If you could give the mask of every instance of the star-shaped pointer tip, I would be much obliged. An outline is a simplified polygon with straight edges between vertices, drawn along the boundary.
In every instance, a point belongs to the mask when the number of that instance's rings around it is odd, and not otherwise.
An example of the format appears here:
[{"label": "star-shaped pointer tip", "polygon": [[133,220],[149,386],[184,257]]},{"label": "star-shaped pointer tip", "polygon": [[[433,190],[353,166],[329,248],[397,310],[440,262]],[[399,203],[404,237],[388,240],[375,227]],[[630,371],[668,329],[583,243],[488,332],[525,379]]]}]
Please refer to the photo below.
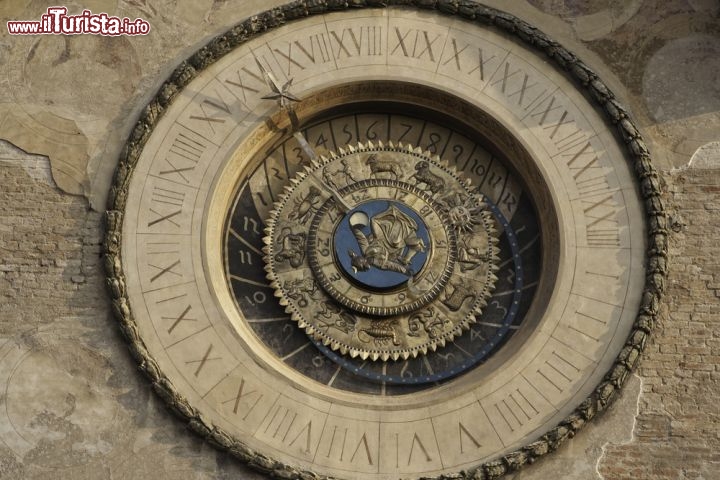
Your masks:
[{"label": "star-shaped pointer tip", "polygon": [[265,68],[256,56],[254,59],[263,75],[265,81],[273,93],[260,98],[265,99],[276,100],[281,108],[287,113],[290,120],[293,135],[297,140],[301,148],[311,160],[317,160],[318,156],[300,130],[300,125],[298,117],[292,104],[302,100],[288,91],[293,81],[292,77],[282,87],[272,72]]},{"label": "star-shaped pointer tip", "polygon": [[272,91],[272,93],[261,98],[266,99],[277,100],[280,107],[286,110],[292,110],[292,103],[301,101],[302,100],[288,91],[294,79],[289,79],[286,83],[281,86],[279,82],[272,72],[266,69],[256,57],[255,60],[265,80],[265,81]]}]

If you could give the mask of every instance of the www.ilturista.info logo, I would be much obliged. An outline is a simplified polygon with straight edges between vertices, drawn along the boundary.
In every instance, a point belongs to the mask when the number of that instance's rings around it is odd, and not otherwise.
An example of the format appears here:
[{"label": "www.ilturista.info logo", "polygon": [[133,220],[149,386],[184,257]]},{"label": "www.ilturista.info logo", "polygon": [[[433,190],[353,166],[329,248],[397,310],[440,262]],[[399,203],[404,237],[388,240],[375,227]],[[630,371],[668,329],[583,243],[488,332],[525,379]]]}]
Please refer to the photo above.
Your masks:
[{"label": "www.ilturista.info logo", "polygon": [[133,20],[109,15],[105,13],[94,14],[89,10],[84,10],[80,15],[67,15],[67,7],[57,6],[47,8],[47,13],[42,15],[40,21],[7,21],[8,34],[15,35],[35,35],[48,34],[63,35],[88,34],[109,36],[130,35],[147,35],[150,30],[150,24],[141,18]]}]

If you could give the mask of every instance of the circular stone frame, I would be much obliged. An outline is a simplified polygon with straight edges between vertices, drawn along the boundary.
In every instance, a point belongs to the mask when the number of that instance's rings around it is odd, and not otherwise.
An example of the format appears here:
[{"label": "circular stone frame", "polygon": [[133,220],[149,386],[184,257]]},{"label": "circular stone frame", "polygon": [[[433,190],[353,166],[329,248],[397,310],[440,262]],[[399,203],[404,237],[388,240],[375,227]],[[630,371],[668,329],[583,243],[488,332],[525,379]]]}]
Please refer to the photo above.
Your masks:
[{"label": "circular stone frame", "polygon": [[565,73],[605,117],[608,125],[616,127],[618,138],[625,147],[644,205],[647,233],[645,283],[639,310],[631,331],[614,364],[594,390],[568,417],[531,443],[512,452],[463,472],[468,478],[485,479],[497,478],[519,468],[556,449],[608,406],[635,366],[656,321],[667,276],[667,219],[661,196],[660,181],[645,144],[627,112],[597,75],[573,54],[531,25],[511,15],[469,0],[300,0],[249,18],[212,40],[176,68],[141,114],[121,154],[109,196],[103,252],[112,307],[141,371],[150,379],[153,389],[190,428],[214,445],[245,462],[252,468],[277,478],[318,478],[316,473],[300,470],[252,450],[241,440],[206,422],[200,412],[186,401],[159,368],[140,336],[130,307],[121,260],[122,223],[131,177],[144,146],[164,111],[183,88],[204,69],[238,46],[290,21],[344,10],[395,6],[434,11],[497,30],[514,37],[529,48],[545,54],[558,70]]}]

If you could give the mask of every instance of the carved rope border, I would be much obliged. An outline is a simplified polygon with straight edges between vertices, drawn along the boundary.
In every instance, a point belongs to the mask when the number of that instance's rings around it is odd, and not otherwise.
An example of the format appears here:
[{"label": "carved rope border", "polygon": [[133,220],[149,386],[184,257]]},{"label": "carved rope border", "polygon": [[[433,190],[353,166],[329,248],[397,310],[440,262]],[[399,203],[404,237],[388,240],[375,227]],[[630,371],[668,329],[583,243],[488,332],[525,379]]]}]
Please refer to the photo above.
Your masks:
[{"label": "carved rope border", "polygon": [[204,69],[241,44],[290,21],[337,11],[398,6],[435,11],[499,30],[517,38],[522,43],[546,55],[560,70],[564,71],[617,129],[617,136],[624,144],[631,160],[644,204],[647,224],[646,279],[640,307],[630,335],[611,368],[597,387],[569,416],[530,444],[472,469],[431,478],[489,480],[513,472],[555,450],[597,415],[606,410],[634,368],[656,322],[667,275],[667,223],[659,177],[653,166],[645,144],[627,112],[617,101],[612,93],[593,71],[574,55],[536,28],[514,16],[469,0],[299,0],[248,18],[210,41],[177,67],[142,112],[120,155],[105,214],[106,230],[103,247],[108,289],[112,299],[112,307],[139,368],[151,382],[153,389],[190,428],[216,447],[231,454],[258,471],[279,479],[331,479],[310,471],[300,470],[252,450],[245,443],[206,421],[200,412],[178,393],[147,350],[138,330],[129,306],[120,252],[123,214],[126,204],[130,179],[143,148],[157,122],[179,92]]}]

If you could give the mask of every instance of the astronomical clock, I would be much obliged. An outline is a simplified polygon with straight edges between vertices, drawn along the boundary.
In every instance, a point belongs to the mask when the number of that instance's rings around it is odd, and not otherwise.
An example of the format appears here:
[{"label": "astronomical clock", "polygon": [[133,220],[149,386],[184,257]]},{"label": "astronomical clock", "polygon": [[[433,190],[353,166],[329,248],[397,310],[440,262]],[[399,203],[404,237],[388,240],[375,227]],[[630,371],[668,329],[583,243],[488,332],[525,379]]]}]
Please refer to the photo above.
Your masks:
[{"label": "astronomical clock", "polygon": [[279,478],[395,479],[463,475],[474,478],[496,478],[554,450],[606,407],[635,363],[653,323],[665,270],[664,217],[655,174],[637,130],[604,84],[581,61],[533,27],[509,15],[472,2],[390,2],[401,4],[298,2],[247,19],[203,47],[176,69],[141,115],[120,159],[109,207],[105,255],[113,304],[132,353],[157,392],[196,433],[257,469]]}]

